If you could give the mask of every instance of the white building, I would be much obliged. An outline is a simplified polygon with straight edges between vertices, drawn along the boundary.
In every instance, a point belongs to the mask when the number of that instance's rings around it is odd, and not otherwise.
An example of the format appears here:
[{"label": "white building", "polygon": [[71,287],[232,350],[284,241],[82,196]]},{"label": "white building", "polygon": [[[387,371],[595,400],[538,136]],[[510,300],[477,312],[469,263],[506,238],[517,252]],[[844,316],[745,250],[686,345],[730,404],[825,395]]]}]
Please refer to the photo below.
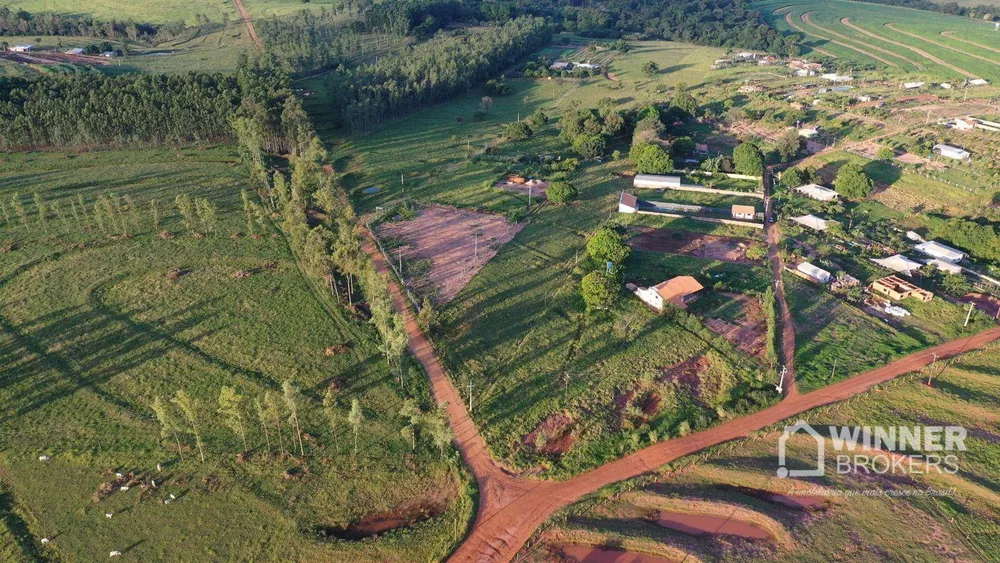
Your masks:
[{"label": "white building", "polygon": [[987,85],[990,83],[986,80],[982,79],[974,79],[967,82],[971,86],[982,86]]},{"label": "white building", "polygon": [[803,226],[819,232],[828,229],[828,221],[814,215],[809,214],[803,216],[792,218],[793,221]]},{"label": "white building", "polygon": [[832,275],[827,271],[807,262],[803,262],[797,266],[797,270],[817,282],[823,284],[829,283],[832,279]]},{"label": "white building", "polygon": [[646,174],[639,174],[634,177],[633,185],[635,188],[656,189],[673,189],[681,186],[681,177],[677,176],[656,175]]},{"label": "white building", "polygon": [[971,119],[956,118],[952,123],[953,127],[958,130],[964,131],[968,131],[973,130],[976,126],[976,122]]},{"label": "white building", "polygon": [[849,82],[853,81],[853,77],[849,75],[839,75],[835,73],[827,73],[821,75],[821,79],[822,78],[829,81],[838,83],[845,82]]},{"label": "white building", "polygon": [[946,157],[958,160],[967,160],[971,157],[971,153],[961,148],[943,144],[938,144],[933,147],[934,151]]},{"label": "white building", "polygon": [[19,44],[8,47],[8,50],[14,52],[26,52],[30,51],[34,49],[34,45],[30,44]]},{"label": "white building", "polygon": [[953,85],[949,83],[941,83],[940,86],[941,88],[950,90],[951,89],[953,88]]},{"label": "white building", "polygon": [[954,264],[937,259],[931,259],[927,261],[927,264],[933,265],[940,270],[950,274],[962,274],[963,269],[960,265]]},{"label": "white building", "polygon": [[549,70],[558,71],[567,70],[571,68],[571,63],[567,62],[557,61],[549,66]]},{"label": "white building", "polygon": [[74,48],[69,50],[65,51],[65,54],[74,55],[81,55],[85,52],[83,48]]},{"label": "white building", "polygon": [[923,82],[907,82],[902,85],[903,90],[904,89],[917,89],[922,87],[927,83]]},{"label": "white building", "polygon": [[754,206],[742,205],[732,205],[731,210],[731,215],[733,219],[750,220],[756,220],[756,210]]},{"label": "white building", "polygon": [[916,246],[915,249],[924,254],[933,258],[941,260],[952,264],[956,264],[962,261],[965,257],[965,253],[935,241],[927,241]]},{"label": "white building", "polygon": [[924,264],[910,259],[900,254],[895,255],[887,258],[875,259],[871,259],[871,261],[883,267],[898,273],[911,277],[913,273],[921,268]]},{"label": "white building", "polygon": [[795,188],[794,190],[812,199],[825,202],[836,200],[839,198],[839,194],[833,190],[817,184],[808,184]]},{"label": "white building", "polygon": [[667,303],[671,304],[679,308],[684,309],[688,303],[696,299],[704,288],[696,279],[690,276],[679,276],[648,288],[636,288],[634,292],[641,300],[657,311],[662,311]]},{"label": "white building", "polygon": [[620,197],[618,209],[619,213],[637,213],[639,206],[637,198],[634,195],[623,192]]},{"label": "white building", "polygon": [[814,127],[810,127],[806,128],[802,128],[798,130],[798,136],[804,138],[809,139],[818,136],[819,132],[818,128]]},{"label": "white building", "polygon": [[576,67],[582,68],[590,70],[598,70],[602,67],[598,64],[588,63],[578,63],[574,62],[573,64],[575,68]]}]

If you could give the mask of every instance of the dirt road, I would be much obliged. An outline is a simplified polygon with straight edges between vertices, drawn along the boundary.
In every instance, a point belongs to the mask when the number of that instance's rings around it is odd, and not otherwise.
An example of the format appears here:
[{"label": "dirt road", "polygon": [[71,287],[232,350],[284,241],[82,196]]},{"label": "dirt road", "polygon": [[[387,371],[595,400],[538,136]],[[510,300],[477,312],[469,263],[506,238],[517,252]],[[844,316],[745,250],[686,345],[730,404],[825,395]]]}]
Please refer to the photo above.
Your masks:
[{"label": "dirt road", "polygon": [[[897,42],[863,29],[851,23],[849,19],[845,17],[840,21],[845,25],[865,35],[883,42],[907,49],[917,54],[926,59],[946,67],[967,77],[975,78],[976,76],[961,68],[946,62],[922,50],[903,43]],[[908,35],[912,35],[892,28],[891,24],[885,24],[890,29]]]},{"label": "dirt road", "polygon": [[[898,29],[894,24],[886,23],[885,27],[898,33],[900,33],[945,49],[955,52],[993,64],[1000,64],[996,61],[982,56],[967,52],[961,50],[951,46],[928,39],[919,35]],[[957,67],[952,67],[946,64],[950,68],[952,68],[957,71],[964,72]],[[976,77],[973,75],[968,75],[971,77]]]},{"label": "dirt road", "polygon": [[[795,23],[791,13],[787,13],[785,17],[786,22],[793,28],[807,36],[811,36],[855,51],[885,64],[894,68],[899,68],[898,64],[873,54],[852,44],[841,41],[817,34]],[[800,19],[811,26],[826,32],[826,30],[817,26],[808,20],[808,14],[803,14]]]},{"label": "dirt road", "polygon": [[450,561],[510,561],[539,526],[558,510],[607,485],[643,474],[665,464],[715,445],[746,437],[752,433],[817,407],[845,400],[866,391],[872,386],[919,369],[931,363],[936,353],[939,360],[979,347],[1000,338],[1000,326],[961,340],[954,341],[908,356],[882,367],[812,392],[788,397],[779,404],[764,410],[682,438],[667,440],[564,482],[542,482],[485,518],[478,518],[470,535],[453,555]]},{"label": "dirt road", "polygon": [[[792,397],[798,394],[794,363],[795,351],[795,331],[792,316],[786,300],[782,274],[784,266],[778,247],[778,243],[781,237],[781,230],[777,223],[771,223],[770,219],[773,209],[768,205],[765,213],[767,245],[768,244],[767,256],[775,286],[775,299],[778,306],[779,322],[778,328],[781,332],[780,355],[780,361],[786,370],[782,380],[784,397]],[[769,203],[774,181],[773,167],[767,167],[763,181],[766,196]]]},{"label": "dirt road", "polygon": [[253,24],[247,11],[243,5],[242,0],[234,0],[236,6],[248,30],[249,35],[258,48],[262,50],[263,48],[262,43],[258,37]]}]

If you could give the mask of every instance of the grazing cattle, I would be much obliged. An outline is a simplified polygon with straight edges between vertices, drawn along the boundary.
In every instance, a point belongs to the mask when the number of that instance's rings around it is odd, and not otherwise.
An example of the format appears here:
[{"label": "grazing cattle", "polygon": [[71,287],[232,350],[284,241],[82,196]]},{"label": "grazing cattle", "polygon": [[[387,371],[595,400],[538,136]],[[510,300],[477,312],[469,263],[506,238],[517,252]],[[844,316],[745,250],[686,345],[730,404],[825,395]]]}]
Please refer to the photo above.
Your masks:
[{"label": "grazing cattle", "polygon": [[117,551],[111,551],[109,555],[111,558],[117,557],[121,555],[121,552],[116,550]]},{"label": "grazing cattle", "polygon": [[48,537],[44,537],[40,540],[43,545],[46,544],[47,544],[51,541],[50,540]]},{"label": "grazing cattle", "polygon": [[162,467],[160,463],[157,463],[156,468],[158,472],[160,472],[162,471]]},{"label": "grazing cattle", "polygon": [[107,519],[111,519],[113,517],[113,513],[105,513],[105,515]]},{"label": "grazing cattle", "polygon": [[121,486],[119,491],[126,492],[128,491],[130,487],[126,486]]},{"label": "grazing cattle", "polygon": [[46,455],[42,455],[37,459],[41,462],[47,462],[51,460],[50,456]]},{"label": "grazing cattle", "polygon": [[151,479],[151,485],[153,488],[157,488],[157,486],[155,482],[155,479]]},{"label": "grazing cattle", "polygon": [[122,473],[118,472],[116,472],[116,478],[121,479],[124,475]]},{"label": "grazing cattle", "polygon": [[177,499],[175,498],[177,497],[173,494],[170,494],[170,498],[173,500]]}]

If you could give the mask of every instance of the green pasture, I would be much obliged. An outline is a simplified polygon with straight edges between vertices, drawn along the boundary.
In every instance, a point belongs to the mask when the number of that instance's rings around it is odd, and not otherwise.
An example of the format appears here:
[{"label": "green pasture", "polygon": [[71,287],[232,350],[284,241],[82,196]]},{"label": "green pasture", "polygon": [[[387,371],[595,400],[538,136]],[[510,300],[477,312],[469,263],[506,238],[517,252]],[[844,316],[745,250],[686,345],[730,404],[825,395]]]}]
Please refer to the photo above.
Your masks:
[{"label": "green pasture", "polygon": [[[0,156],[0,198],[7,210],[0,233],[0,425],[4,443],[0,458],[0,488],[13,545],[7,546],[0,528],[0,551],[64,560],[96,560],[117,549],[142,560],[215,558],[228,560],[353,559],[358,557],[438,559],[448,553],[463,534],[473,511],[468,477],[450,448],[442,454],[420,435],[415,452],[399,433],[404,423],[397,414],[404,397],[413,396],[425,409],[433,405],[424,374],[411,366],[402,373],[402,386],[381,358],[374,329],[347,313],[322,285],[303,275],[283,235],[272,226],[249,233],[239,191],[247,187],[246,174],[232,146],[123,151],[21,153]],[[248,398],[276,392],[291,378],[305,394],[300,417],[305,455],[278,457],[277,435],[270,431],[271,454],[249,402],[243,419],[251,449],[241,460],[242,442],[215,411],[221,386],[236,386]],[[335,528],[406,505],[422,504],[429,497],[442,504],[443,513],[414,527],[361,543],[322,538],[320,528]],[[154,396],[169,398],[182,389],[196,398],[206,460],[200,462],[191,436],[181,436],[183,461],[173,439],[162,439],[151,405]],[[73,217],[70,205],[81,197],[89,208],[100,195],[116,193],[130,237],[106,237],[95,223]],[[173,201],[179,193],[208,200],[218,208],[218,226],[202,238],[184,225]],[[90,497],[117,472],[133,471],[157,482],[159,490],[116,492],[98,503]],[[358,432],[359,454],[354,466],[352,434],[345,418],[352,399],[359,399],[365,418]],[[320,404],[329,384],[336,385],[337,429],[330,428]],[[46,221],[40,222],[33,197],[36,192],[47,205]],[[160,226],[154,226],[151,200],[159,202]],[[26,220],[19,219],[12,201],[16,192]],[[288,422],[282,436],[286,450],[292,445]],[[54,538],[47,548],[37,543],[41,537]],[[170,505],[161,503],[170,493],[178,497]],[[341,345],[331,356],[325,349]]]}]

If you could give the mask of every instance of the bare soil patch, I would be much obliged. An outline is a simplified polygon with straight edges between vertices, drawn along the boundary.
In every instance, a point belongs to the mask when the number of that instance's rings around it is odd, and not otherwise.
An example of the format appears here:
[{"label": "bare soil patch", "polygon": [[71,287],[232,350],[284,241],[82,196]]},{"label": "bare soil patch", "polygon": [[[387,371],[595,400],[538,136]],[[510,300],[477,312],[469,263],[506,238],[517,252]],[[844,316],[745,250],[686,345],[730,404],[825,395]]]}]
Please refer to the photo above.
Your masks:
[{"label": "bare soil patch", "polygon": [[706,326],[746,353],[763,358],[765,351],[766,329],[766,319],[763,308],[758,299],[751,296],[735,294],[723,293],[725,297],[742,302],[743,316],[737,319],[738,323],[732,323],[720,318],[710,318],[705,321]]},{"label": "bare soil patch", "polygon": [[71,64],[95,66],[104,66],[110,64],[110,59],[100,57],[80,55],[73,55],[64,53],[52,52],[32,52],[28,53],[8,52],[0,52],[0,58],[20,63],[37,64]]},{"label": "bare soil patch", "polygon": [[979,293],[969,293],[958,300],[963,303],[974,303],[976,308],[982,311],[991,317],[996,318],[1000,309],[1000,299],[987,295]]},{"label": "bare soil patch", "polygon": [[557,545],[558,554],[563,556],[565,561],[584,563],[673,563],[671,560],[659,557],[620,550],[616,548],[575,544]]},{"label": "bare soil patch", "polygon": [[572,433],[574,426],[574,421],[567,413],[557,413],[547,417],[533,430],[526,435],[523,440],[524,446],[533,449],[539,453],[554,456],[560,456],[571,449],[575,441],[575,437]]},{"label": "bare soil patch", "polygon": [[409,527],[437,516],[443,514],[453,499],[453,491],[448,487],[441,487],[427,498],[403,505],[392,511],[366,516],[347,526],[321,527],[317,531],[321,537],[331,537],[339,539],[355,541],[377,536],[386,532],[400,528]]},{"label": "bare soil patch", "polygon": [[658,525],[676,531],[691,535],[700,536],[729,535],[754,540],[768,540],[772,539],[771,535],[766,531],[748,523],[712,515],[699,515],[665,511],[659,513],[653,521]]},{"label": "bare soil patch", "polygon": [[710,361],[704,356],[696,356],[673,365],[664,369],[661,381],[674,381],[693,390],[697,390],[700,384],[700,375],[710,367]]},{"label": "bare soil patch", "polygon": [[500,216],[442,206],[431,206],[421,210],[415,219],[386,223],[379,227],[379,236],[397,238],[404,243],[399,249],[391,252],[392,258],[397,259],[397,252],[401,255],[403,264],[403,275],[407,278],[407,263],[422,260],[429,260],[429,268],[412,279],[406,279],[408,285],[421,294],[434,296],[437,303],[446,303],[455,297],[498,251],[500,246],[514,238],[524,225],[511,223]]},{"label": "bare soil patch", "polygon": [[687,255],[707,259],[744,264],[754,264],[757,262],[746,257],[746,251],[751,247],[751,241],[732,237],[728,237],[665,229],[648,228],[639,230],[628,242],[633,249],[654,252]]}]

